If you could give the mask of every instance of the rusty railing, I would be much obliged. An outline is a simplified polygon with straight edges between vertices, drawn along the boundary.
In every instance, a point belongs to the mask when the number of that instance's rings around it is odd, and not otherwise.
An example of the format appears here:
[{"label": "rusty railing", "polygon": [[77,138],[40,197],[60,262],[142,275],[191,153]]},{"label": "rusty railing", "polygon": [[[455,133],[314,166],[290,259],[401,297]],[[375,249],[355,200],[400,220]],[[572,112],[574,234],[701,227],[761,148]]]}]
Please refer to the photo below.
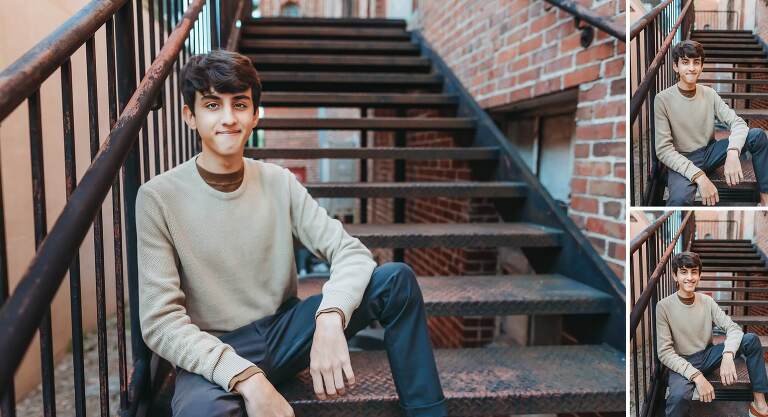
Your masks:
[{"label": "rusty railing", "polygon": [[[108,388],[106,282],[102,205],[111,193],[114,272],[120,395],[118,415],[134,416],[148,400],[151,355],[142,339],[138,321],[136,238],[134,211],[136,193],[141,183],[193,156],[200,148],[194,132],[181,119],[182,98],[178,86],[178,72],[191,55],[218,48],[227,40],[244,1],[200,0],[93,0],[0,74],[0,124],[26,101],[34,215],[35,255],[12,292],[9,287],[5,210],[9,202],[0,197],[0,400],[0,416],[16,416],[13,377],[38,330],[40,335],[43,405],[44,416],[56,416],[56,379],[74,378],[74,406],[77,417],[86,415],[82,298],[96,299],[100,416],[115,415],[110,409]],[[46,226],[46,187],[44,174],[41,87],[58,70],[61,80],[61,111],[63,116],[64,162],[67,201],[51,229]],[[53,345],[50,305],[67,272],[69,272],[72,335],[73,375],[54,376]],[[91,163],[78,182],[75,162],[75,146],[89,146]],[[93,229],[94,265],[80,264],[80,247],[92,225]],[[132,356],[130,369],[127,362],[124,280],[128,286]],[[79,49],[85,48],[86,78],[73,81],[72,63]],[[76,137],[75,118],[87,111],[88,136]],[[81,272],[88,267],[87,277],[95,276],[95,294],[86,293],[81,286]],[[75,109],[72,91],[87,91],[87,109]],[[100,125],[109,123],[108,137],[100,141]],[[99,56],[96,39],[102,37],[107,51]],[[106,73],[97,73],[97,62],[105,63]],[[109,120],[98,120],[103,108]],[[98,89],[107,89],[100,100]]]}]

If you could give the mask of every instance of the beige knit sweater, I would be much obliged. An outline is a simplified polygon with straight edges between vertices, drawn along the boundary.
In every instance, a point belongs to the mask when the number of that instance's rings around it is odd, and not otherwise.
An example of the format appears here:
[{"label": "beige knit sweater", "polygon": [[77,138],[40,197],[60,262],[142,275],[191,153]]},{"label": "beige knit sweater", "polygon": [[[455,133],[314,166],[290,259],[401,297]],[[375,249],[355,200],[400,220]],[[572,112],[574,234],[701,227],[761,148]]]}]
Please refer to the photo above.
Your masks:
[{"label": "beige knit sweater", "polygon": [[687,356],[705,349],[712,341],[712,325],[714,324],[726,332],[725,351],[736,353],[740,345],[743,334],[740,326],[732,321],[709,295],[695,292],[695,302],[690,305],[683,304],[676,293],[666,297],[657,303],[656,310],[657,352],[660,360],[665,366],[689,379],[698,371],[682,355]]},{"label": "beige knit sweater", "polygon": [[255,364],[242,357],[215,335],[238,328],[275,312],[282,302],[297,293],[297,277],[293,251],[294,234],[313,253],[331,263],[331,277],[322,289],[323,297],[317,312],[335,307],[343,311],[345,327],[360,302],[376,265],[370,252],[359,240],[348,235],[339,221],[330,218],[289,171],[276,165],[245,158],[245,173],[242,185],[233,192],[221,192],[207,185],[198,172],[193,158],[147,182],[139,189],[136,204],[139,280],[139,311],[142,335],[149,348],[175,365],[202,376],[229,391],[232,378]]},{"label": "beige knit sweater", "polygon": [[682,153],[688,153],[705,146],[713,136],[715,118],[730,126],[729,149],[742,150],[749,129],[747,125],[720,97],[715,90],[707,86],[697,84],[695,97],[690,98],[683,96],[675,84],[656,95],[654,102],[655,118],[655,148],[658,159],[670,169],[683,175],[690,180],[701,171]]}]

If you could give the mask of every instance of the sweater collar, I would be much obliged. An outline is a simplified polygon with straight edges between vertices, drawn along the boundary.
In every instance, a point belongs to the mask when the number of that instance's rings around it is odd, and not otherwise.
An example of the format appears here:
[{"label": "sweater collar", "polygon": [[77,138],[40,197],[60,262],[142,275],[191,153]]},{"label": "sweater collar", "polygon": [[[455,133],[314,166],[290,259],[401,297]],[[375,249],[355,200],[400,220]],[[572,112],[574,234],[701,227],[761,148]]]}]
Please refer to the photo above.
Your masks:
[{"label": "sweater collar", "polygon": [[198,170],[196,160],[200,153],[199,153],[184,163],[184,169],[187,170],[194,183],[201,191],[221,200],[230,200],[238,198],[244,193],[248,186],[249,178],[251,174],[251,169],[246,158],[244,158],[244,169],[242,182],[238,188],[230,192],[225,192],[217,190],[210,186],[201,175]]}]

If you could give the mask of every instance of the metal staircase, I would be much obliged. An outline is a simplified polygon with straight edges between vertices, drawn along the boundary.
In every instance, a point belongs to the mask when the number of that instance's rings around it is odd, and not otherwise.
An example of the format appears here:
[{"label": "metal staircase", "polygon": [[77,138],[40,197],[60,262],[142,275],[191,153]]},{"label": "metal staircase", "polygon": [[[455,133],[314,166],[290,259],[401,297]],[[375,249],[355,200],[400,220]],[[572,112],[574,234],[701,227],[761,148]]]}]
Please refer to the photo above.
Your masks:
[{"label": "metal staircase", "polygon": [[[705,51],[704,70],[699,82],[717,89],[720,96],[747,122],[768,119],[768,112],[763,105],[758,107],[754,106],[756,100],[764,104],[764,100],[768,99],[768,91],[763,86],[768,85],[768,55],[760,38],[750,31],[744,30],[693,30],[690,38],[701,43]],[[759,199],[755,174],[750,160],[742,160],[742,166],[745,180],[736,187],[729,187],[725,180],[723,167],[718,168],[710,178],[717,187],[721,200],[721,205],[740,205],[757,203]]]},{"label": "metal staircase", "polygon": [[[713,295],[718,304],[727,312],[736,323],[742,325],[745,332],[750,331],[759,335],[762,346],[768,350],[767,321],[764,313],[755,309],[768,307],[768,285],[768,267],[762,255],[750,240],[729,239],[693,240],[692,250],[700,255],[702,262],[702,278],[697,290]],[[716,400],[729,401],[752,401],[752,397],[746,368],[743,359],[737,359],[736,362],[739,379],[735,385],[723,386],[720,382],[718,373],[708,376],[715,389]],[[723,342],[725,336],[719,335],[715,337],[714,343]]]},{"label": "metal staircase", "polygon": [[[343,148],[246,148],[247,158],[395,160],[407,165],[439,160],[472,161],[473,181],[441,182],[398,182],[306,183],[308,189],[315,198],[391,198],[400,201],[427,197],[488,198],[493,201],[502,223],[437,223],[345,224],[346,230],[371,248],[455,248],[518,247],[528,258],[536,274],[512,275],[419,277],[428,313],[433,316],[499,315],[562,316],[564,330],[574,337],[573,345],[437,349],[436,356],[450,415],[476,416],[542,413],[623,412],[625,405],[624,288],[590,246],[586,239],[537,181],[491,121],[419,33],[406,31],[405,21],[374,19],[264,18],[245,22],[237,50],[252,58],[263,82],[263,107],[335,107],[369,109],[397,109],[402,117],[365,116],[351,119],[263,118],[257,128],[268,130],[312,130],[333,129],[406,132],[440,131],[471,139],[471,146],[431,148],[406,146]],[[311,379],[306,371],[295,380],[278,387],[299,415],[324,416],[360,415],[377,416],[398,416],[397,400],[384,351],[351,352],[358,386],[336,401],[318,401],[313,394]],[[300,297],[318,293],[325,278],[300,279]],[[405,110],[417,108],[439,110],[441,117],[405,117]]]}]

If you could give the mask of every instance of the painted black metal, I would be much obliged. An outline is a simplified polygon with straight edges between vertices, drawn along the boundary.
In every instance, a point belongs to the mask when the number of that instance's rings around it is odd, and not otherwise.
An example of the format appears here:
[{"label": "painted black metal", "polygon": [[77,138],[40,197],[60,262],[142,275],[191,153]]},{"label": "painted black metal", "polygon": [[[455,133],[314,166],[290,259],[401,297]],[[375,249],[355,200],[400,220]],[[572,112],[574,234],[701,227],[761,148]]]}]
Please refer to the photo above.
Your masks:
[{"label": "painted black metal", "polygon": [[[401,198],[393,198],[393,223],[405,223],[405,199]],[[406,182],[406,160],[399,159],[394,161],[394,182]],[[399,148],[407,147],[406,131],[400,130],[395,133],[394,138],[394,147]],[[402,248],[395,248],[393,251],[393,260],[396,262],[403,262],[405,257],[405,250]],[[396,109],[396,116],[401,118],[406,116],[406,111],[403,109]]]},{"label": "painted black metal", "polygon": [[609,18],[600,15],[582,6],[578,2],[571,0],[546,0],[547,2],[556,6],[566,11],[579,20],[583,20],[603,31],[611,35],[621,42],[626,42],[626,32],[623,24],[619,25],[613,23]]},{"label": "painted black metal", "polygon": [[[6,243],[5,222],[4,199],[0,197],[0,306],[1,308],[9,296],[10,291],[9,287],[8,270],[8,256]],[[16,417],[15,396],[15,389],[13,380],[11,380],[5,393],[0,390],[0,417]],[[0,196],[3,196],[2,181],[2,175],[0,171]]]},{"label": "painted black metal", "polygon": [[422,56],[429,58],[436,70],[444,79],[443,93],[458,95],[458,117],[475,117],[477,126],[473,146],[491,146],[500,148],[500,162],[495,174],[495,180],[524,181],[530,187],[528,196],[520,206],[511,210],[497,204],[505,221],[530,222],[563,230],[559,250],[547,252],[552,256],[546,263],[547,270],[538,272],[559,272],[613,296],[612,309],[607,319],[597,325],[594,320],[570,319],[565,320],[565,329],[582,342],[607,343],[623,352],[625,345],[625,286],[596,252],[581,231],[562,210],[526,165],[491,119],[467,91],[440,56],[433,50],[420,32],[415,29],[412,33],[412,41],[420,46]]}]

